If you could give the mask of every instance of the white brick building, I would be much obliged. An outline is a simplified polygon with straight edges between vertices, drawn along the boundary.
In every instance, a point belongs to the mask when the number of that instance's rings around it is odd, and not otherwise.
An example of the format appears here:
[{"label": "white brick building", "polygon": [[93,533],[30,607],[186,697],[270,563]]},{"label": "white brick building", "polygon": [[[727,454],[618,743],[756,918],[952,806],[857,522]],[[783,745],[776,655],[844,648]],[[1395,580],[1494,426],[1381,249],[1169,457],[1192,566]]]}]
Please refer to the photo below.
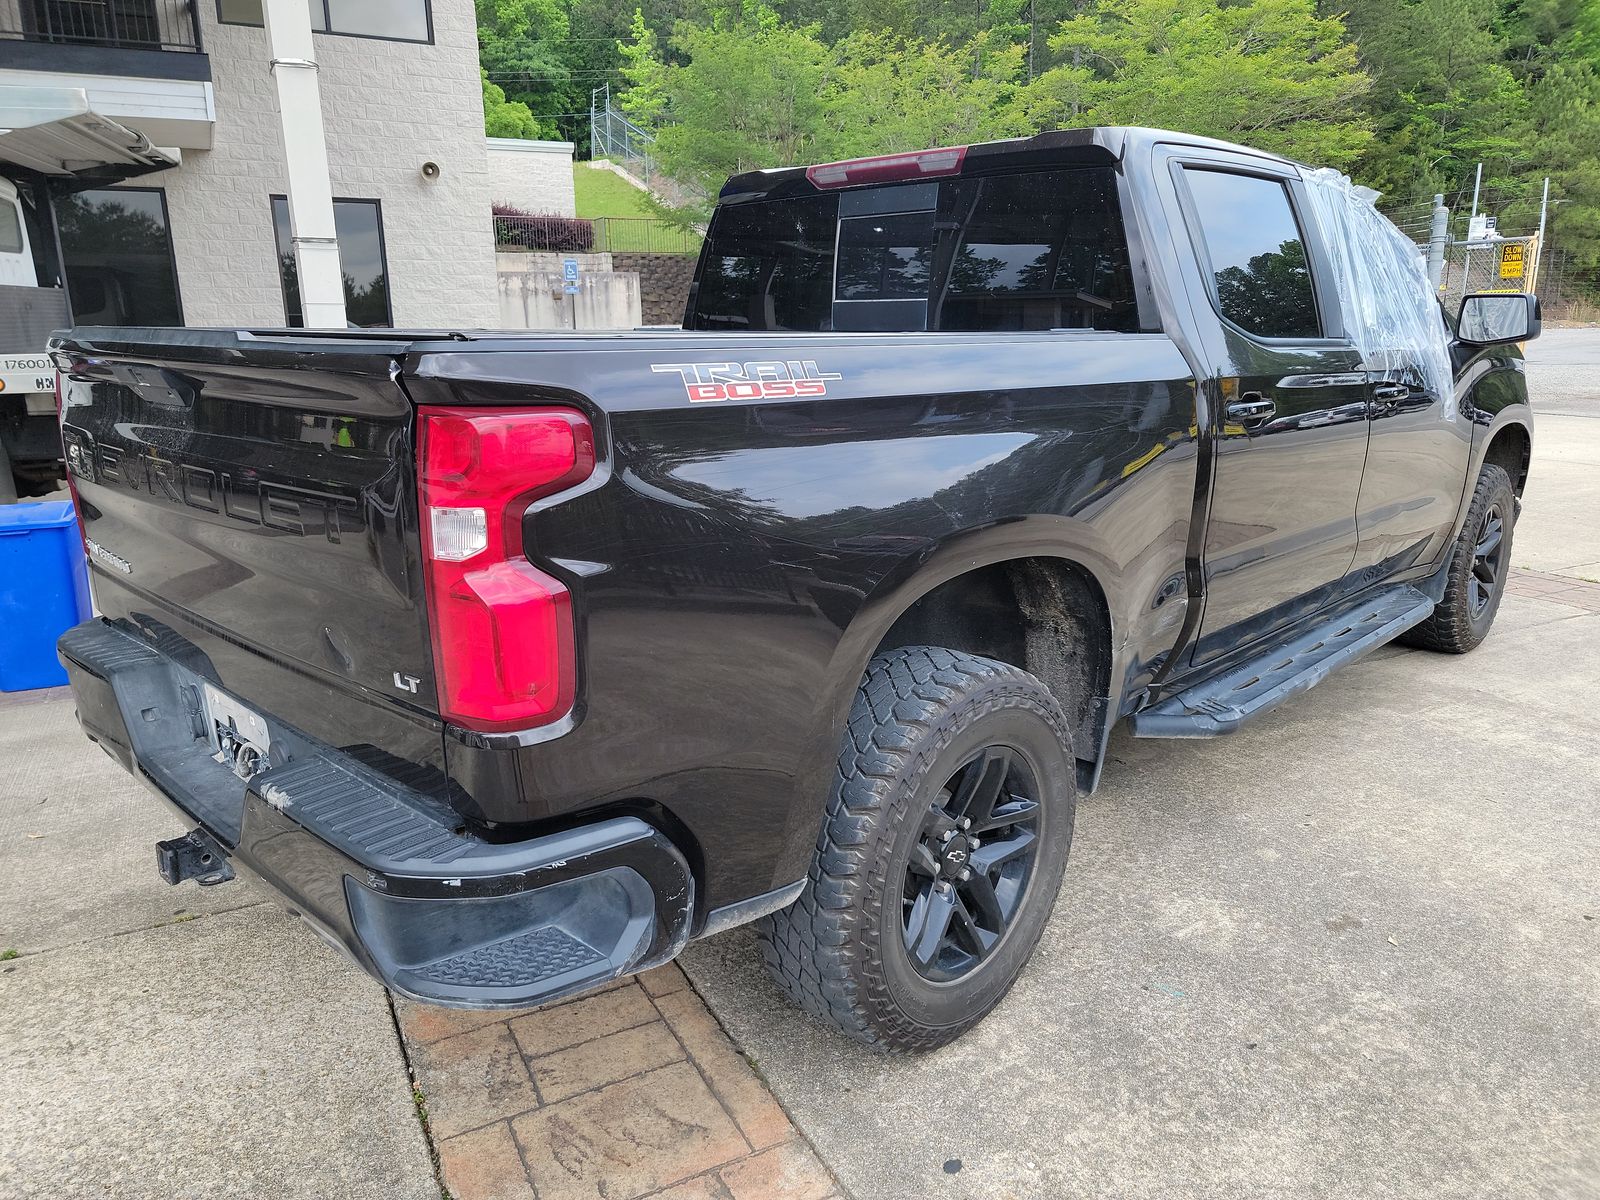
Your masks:
[{"label": "white brick building", "polygon": [[[283,326],[296,313],[294,271],[279,269],[288,242],[285,168],[267,37],[257,0],[0,0],[0,126],[35,93],[68,107],[80,92],[87,104],[77,116],[0,134],[0,175],[17,178],[37,198],[29,217],[43,285],[62,265],[76,323]],[[360,325],[487,326],[497,319],[489,158],[484,133],[473,4],[463,0],[309,0],[349,318]],[[121,144],[93,161],[94,128]],[[440,167],[436,178],[423,177],[425,161]]]}]

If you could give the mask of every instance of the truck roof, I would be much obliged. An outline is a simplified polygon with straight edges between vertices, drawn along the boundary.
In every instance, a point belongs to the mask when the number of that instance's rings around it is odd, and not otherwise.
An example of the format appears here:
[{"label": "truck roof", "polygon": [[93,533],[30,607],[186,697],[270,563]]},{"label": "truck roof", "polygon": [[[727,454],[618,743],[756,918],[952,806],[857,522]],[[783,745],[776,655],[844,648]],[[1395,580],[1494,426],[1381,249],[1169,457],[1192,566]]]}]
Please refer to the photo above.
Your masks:
[{"label": "truck roof", "polygon": [[[730,177],[718,195],[718,204],[734,203],[789,194],[815,192],[817,173],[828,169],[904,163],[911,169],[905,178],[917,178],[914,165],[918,158],[959,152],[962,171],[970,167],[995,168],[1047,164],[1110,165],[1120,161],[1127,153],[1158,142],[1229,151],[1283,163],[1293,162],[1281,155],[1218,139],[1150,127],[1128,126],[1098,126],[1042,132],[1033,136],[951,147],[944,147],[837,162],[755,170]],[[862,185],[892,181],[881,176],[862,180]],[[943,170],[938,174],[955,174],[955,170]],[[832,186],[856,186],[848,182]]]}]

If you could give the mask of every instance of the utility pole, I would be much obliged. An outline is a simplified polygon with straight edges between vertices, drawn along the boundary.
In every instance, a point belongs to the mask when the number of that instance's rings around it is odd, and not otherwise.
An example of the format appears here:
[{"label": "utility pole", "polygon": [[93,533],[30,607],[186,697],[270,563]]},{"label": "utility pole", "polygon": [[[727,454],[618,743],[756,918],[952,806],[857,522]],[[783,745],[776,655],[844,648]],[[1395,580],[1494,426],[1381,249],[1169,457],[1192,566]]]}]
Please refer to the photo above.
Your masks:
[{"label": "utility pole", "polygon": [[1477,164],[1473,194],[1471,212],[1469,220],[1467,248],[1464,258],[1462,278],[1462,291],[1464,296],[1470,284],[1471,274],[1473,227],[1477,216],[1483,165],[1481,161]]},{"label": "utility pole", "polygon": [[287,171],[287,195],[292,243],[303,319],[306,328],[341,329],[347,328],[342,271],[337,241],[320,93],[308,10],[304,0],[263,0],[262,6],[278,102],[281,140]]},{"label": "utility pole", "polygon": [[1544,248],[1547,215],[1549,203],[1549,177],[1545,176],[1543,182],[1543,188],[1538,229],[1535,244],[1534,261],[1527,285],[1528,290],[1533,293],[1536,289]]},{"label": "utility pole", "polygon": [[1442,281],[1443,271],[1448,234],[1449,210],[1444,206],[1442,194],[1436,194],[1434,198],[1427,258],[1427,273],[1429,281],[1435,292],[1439,291]]}]

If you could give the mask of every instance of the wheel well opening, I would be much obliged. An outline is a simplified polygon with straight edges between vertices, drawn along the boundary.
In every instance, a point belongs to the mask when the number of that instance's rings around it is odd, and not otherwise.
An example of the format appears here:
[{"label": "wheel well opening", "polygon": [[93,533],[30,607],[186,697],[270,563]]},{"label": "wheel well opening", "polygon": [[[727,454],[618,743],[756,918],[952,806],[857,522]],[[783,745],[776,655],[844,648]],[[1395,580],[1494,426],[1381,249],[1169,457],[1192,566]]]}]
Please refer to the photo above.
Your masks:
[{"label": "wheel well opening", "polygon": [[934,645],[991,658],[1018,666],[1039,678],[1057,699],[1071,723],[1076,757],[1088,762],[1098,757],[1100,729],[1107,709],[1111,663],[1111,632],[1107,605],[1099,585],[1086,570],[1068,561],[1051,558],[1021,558],[988,565],[950,579],[917,600],[886,633],[873,654],[908,645]]},{"label": "wheel well opening", "polygon": [[1485,451],[1484,465],[1496,465],[1505,470],[1512,482],[1516,494],[1521,497],[1528,476],[1531,453],[1531,442],[1526,429],[1520,425],[1507,425],[1496,434]]}]

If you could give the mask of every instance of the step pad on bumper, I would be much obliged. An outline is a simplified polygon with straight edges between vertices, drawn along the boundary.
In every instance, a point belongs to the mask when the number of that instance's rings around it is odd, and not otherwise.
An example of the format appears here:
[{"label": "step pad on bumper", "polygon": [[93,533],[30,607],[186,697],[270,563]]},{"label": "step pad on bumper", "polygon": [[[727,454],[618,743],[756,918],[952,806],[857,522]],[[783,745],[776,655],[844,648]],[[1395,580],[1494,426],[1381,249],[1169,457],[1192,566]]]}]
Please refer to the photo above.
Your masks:
[{"label": "step pad on bumper", "polygon": [[546,927],[435,962],[416,973],[420,976],[442,984],[510,987],[536,984],[559,975],[605,963],[605,956],[559,929]]},{"label": "step pad on bumper", "polygon": [[1316,686],[1334,670],[1356,660],[1428,618],[1435,603],[1418,589],[1403,585],[1390,588],[1287,643],[1281,644],[1213,679],[1201,683],[1134,715],[1130,721],[1133,736],[1151,738],[1182,738],[1218,736],[1234,732],[1249,720],[1271,710],[1293,695]]}]

